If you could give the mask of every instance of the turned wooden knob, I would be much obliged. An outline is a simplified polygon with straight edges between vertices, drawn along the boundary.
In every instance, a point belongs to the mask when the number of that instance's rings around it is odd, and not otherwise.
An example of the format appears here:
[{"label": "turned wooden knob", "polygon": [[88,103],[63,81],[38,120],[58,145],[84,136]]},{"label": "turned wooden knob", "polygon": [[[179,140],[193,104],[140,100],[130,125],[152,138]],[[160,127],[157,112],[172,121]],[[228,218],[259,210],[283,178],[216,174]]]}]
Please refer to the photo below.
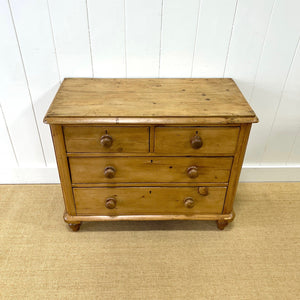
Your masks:
[{"label": "turned wooden knob", "polygon": [[105,134],[107,135],[103,135],[100,139],[100,142],[103,147],[107,148],[111,147],[113,142],[113,138],[109,135]]},{"label": "turned wooden knob", "polygon": [[184,199],[184,203],[185,207],[190,208],[194,207],[194,201],[192,197],[188,197]]},{"label": "turned wooden knob", "polygon": [[194,178],[198,177],[199,173],[198,175],[198,168],[196,166],[192,166],[187,169],[187,173],[188,177],[193,178]]},{"label": "turned wooden knob", "polygon": [[201,137],[197,135],[195,135],[191,140],[191,144],[192,148],[197,149],[201,148],[203,144]]},{"label": "turned wooden knob", "polygon": [[206,187],[199,187],[198,191],[200,195],[205,196],[209,195],[208,194],[208,188]]},{"label": "turned wooden knob", "polygon": [[116,173],[116,169],[114,167],[110,166],[109,166],[105,168],[104,173],[105,177],[108,178],[112,178],[114,177]]},{"label": "turned wooden knob", "polygon": [[105,203],[105,207],[108,209],[114,209],[116,206],[117,200],[115,198],[111,197],[111,198],[106,199]]}]

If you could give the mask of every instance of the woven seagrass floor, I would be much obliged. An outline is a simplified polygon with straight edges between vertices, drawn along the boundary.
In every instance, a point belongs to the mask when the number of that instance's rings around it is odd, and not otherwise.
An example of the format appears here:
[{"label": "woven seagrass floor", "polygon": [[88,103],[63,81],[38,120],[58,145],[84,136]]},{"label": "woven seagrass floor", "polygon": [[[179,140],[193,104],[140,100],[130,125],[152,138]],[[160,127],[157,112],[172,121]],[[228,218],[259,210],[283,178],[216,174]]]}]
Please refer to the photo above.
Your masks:
[{"label": "woven seagrass floor", "polygon": [[300,299],[300,183],[240,183],[235,204],[236,220],[223,231],[219,231],[213,221],[168,221],[83,223],[79,232],[71,232],[62,220],[63,208],[62,194],[59,185],[0,185],[0,299],[31,299],[239,299]]}]

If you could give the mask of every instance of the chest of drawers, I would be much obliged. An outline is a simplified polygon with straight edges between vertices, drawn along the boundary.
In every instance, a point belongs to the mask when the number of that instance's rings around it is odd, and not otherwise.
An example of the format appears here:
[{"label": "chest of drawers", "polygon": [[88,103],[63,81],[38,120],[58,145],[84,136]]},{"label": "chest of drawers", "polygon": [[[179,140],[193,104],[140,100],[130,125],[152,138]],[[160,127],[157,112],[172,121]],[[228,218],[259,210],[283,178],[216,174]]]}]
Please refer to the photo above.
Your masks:
[{"label": "chest of drawers", "polygon": [[78,231],[82,221],[145,220],[216,220],[218,228],[222,229],[234,219],[233,204],[241,168],[252,123],[257,122],[257,117],[240,92],[233,80],[229,79],[74,79],[64,80],[44,119],[50,125],[65,204],[64,219],[73,231]]}]

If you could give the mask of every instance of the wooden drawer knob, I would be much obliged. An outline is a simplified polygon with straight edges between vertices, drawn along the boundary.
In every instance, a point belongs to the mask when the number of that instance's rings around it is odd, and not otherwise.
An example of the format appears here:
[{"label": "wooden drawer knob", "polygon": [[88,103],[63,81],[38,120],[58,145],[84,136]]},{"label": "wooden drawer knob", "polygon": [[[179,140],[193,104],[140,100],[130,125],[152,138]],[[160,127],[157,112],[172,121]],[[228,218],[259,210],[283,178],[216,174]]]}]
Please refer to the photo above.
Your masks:
[{"label": "wooden drawer knob", "polygon": [[100,139],[100,142],[103,147],[107,148],[111,147],[113,142],[113,138],[109,135],[105,134],[107,135],[103,135]]},{"label": "wooden drawer knob", "polygon": [[203,144],[201,137],[197,135],[195,135],[191,140],[191,144],[192,148],[197,149],[201,148]]},{"label": "wooden drawer knob", "polygon": [[192,197],[188,197],[184,199],[184,203],[185,207],[189,208],[193,208],[194,206],[194,201]]},{"label": "wooden drawer knob", "polygon": [[205,196],[209,195],[208,194],[208,188],[206,187],[199,187],[198,191],[200,195]]},{"label": "wooden drawer knob", "polygon": [[194,178],[198,177],[199,173],[198,172],[198,168],[196,166],[192,166],[187,169],[187,173],[188,177],[193,178]]},{"label": "wooden drawer knob", "polygon": [[112,178],[114,177],[116,173],[116,169],[114,167],[110,166],[109,166],[105,168],[104,172],[104,176],[107,178]]},{"label": "wooden drawer knob", "polygon": [[115,198],[111,197],[112,198],[107,198],[105,202],[105,207],[108,209],[114,209],[116,206],[117,200]]}]

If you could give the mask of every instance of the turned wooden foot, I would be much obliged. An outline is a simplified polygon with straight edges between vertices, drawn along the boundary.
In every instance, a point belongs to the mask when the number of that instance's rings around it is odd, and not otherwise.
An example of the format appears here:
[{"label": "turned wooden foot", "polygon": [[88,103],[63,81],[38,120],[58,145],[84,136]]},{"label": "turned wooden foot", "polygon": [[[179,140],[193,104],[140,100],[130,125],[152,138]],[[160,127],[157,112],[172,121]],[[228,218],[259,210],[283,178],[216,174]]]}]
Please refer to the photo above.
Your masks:
[{"label": "turned wooden foot", "polygon": [[217,220],[217,225],[218,229],[223,230],[224,230],[224,228],[228,225],[229,221],[225,220]]},{"label": "turned wooden foot", "polygon": [[68,224],[70,228],[71,229],[73,229],[71,230],[75,232],[78,231],[80,229],[81,223],[74,224],[68,223]]},{"label": "turned wooden foot", "polygon": [[224,219],[220,219],[216,221],[217,223],[217,225],[218,229],[223,230],[224,230],[225,227],[231,222],[235,219],[235,213],[236,212],[232,211],[229,216],[228,218],[227,216],[226,220]]}]

